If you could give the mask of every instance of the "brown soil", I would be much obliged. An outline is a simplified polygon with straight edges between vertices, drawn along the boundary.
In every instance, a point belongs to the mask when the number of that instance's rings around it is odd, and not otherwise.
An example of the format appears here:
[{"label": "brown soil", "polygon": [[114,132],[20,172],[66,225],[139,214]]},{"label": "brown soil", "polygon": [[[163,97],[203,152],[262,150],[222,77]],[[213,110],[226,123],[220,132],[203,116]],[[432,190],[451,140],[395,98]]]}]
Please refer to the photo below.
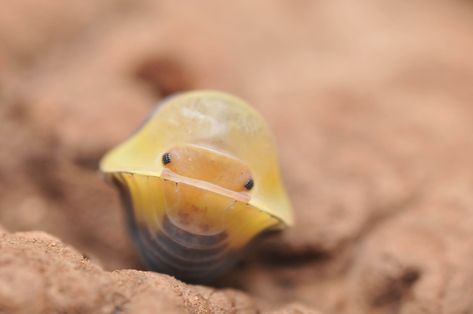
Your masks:
[{"label": "brown soil", "polygon": [[[0,234],[0,313],[255,313],[473,313],[473,2],[464,0],[364,1],[182,1],[120,0],[88,1],[18,0],[0,9],[0,223],[7,230]],[[187,285],[163,274],[144,272],[129,239],[116,192],[104,183],[97,170],[98,161],[104,152],[124,139],[136,128],[159,99],[173,92],[198,88],[225,90],[248,100],[266,117],[277,138],[284,175],[296,212],[296,225],[284,234],[262,241],[238,267],[211,287]]]}]

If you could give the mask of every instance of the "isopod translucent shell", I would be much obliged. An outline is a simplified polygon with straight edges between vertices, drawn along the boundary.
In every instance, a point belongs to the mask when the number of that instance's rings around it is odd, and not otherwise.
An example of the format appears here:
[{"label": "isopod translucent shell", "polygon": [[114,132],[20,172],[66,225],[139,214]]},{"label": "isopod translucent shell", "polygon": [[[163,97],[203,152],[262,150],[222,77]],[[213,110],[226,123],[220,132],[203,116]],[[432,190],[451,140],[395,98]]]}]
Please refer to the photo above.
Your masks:
[{"label": "isopod translucent shell", "polygon": [[269,130],[261,116],[243,100],[224,93],[212,91],[195,91],[175,95],[163,101],[138,131],[130,138],[109,152],[101,161],[100,168],[108,180],[116,185],[121,194],[135,243],[145,263],[153,270],[170,274],[190,282],[205,282],[218,276],[234,263],[238,254],[253,238],[267,230],[280,229],[292,224],[292,209],[283,185],[278,165],[276,148]]}]

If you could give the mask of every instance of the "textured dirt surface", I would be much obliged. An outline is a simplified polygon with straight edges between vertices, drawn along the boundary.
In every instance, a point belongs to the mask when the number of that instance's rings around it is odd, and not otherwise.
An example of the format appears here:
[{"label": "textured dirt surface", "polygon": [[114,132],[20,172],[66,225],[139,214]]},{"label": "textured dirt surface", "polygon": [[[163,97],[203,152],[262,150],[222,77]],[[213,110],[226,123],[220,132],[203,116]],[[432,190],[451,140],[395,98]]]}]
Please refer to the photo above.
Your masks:
[{"label": "textured dirt surface", "polygon": [[[94,1],[19,0],[0,9],[0,224],[5,228],[0,237],[0,313],[211,313],[215,312],[334,313],[473,313],[473,37],[473,4],[469,1],[308,1],[148,1],[144,0]],[[96,168],[102,153],[128,136],[143,120],[156,102],[169,93],[196,88],[209,88],[228,91],[248,100],[266,117],[277,138],[285,180],[296,211],[296,225],[283,234],[261,242],[241,264],[212,287],[186,285],[166,275],[144,272],[130,242],[115,191],[104,183]]]},{"label": "textured dirt surface", "polygon": [[[10,234],[4,233],[1,237],[0,303],[4,313],[164,313],[180,313],[184,312],[201,313],[223,313],[239,311],[253,314],[256,310],[254,302],[242,293],[227,289],[217,290],[205,287],[194,286],[190,287],[166,275],[132,270],[122,270],[111,272],[106,272],[73,249],[66,246],[57,239],[42,232],[29,232]],[[297,306],[289,306],[281,311],[297,310]]]}]

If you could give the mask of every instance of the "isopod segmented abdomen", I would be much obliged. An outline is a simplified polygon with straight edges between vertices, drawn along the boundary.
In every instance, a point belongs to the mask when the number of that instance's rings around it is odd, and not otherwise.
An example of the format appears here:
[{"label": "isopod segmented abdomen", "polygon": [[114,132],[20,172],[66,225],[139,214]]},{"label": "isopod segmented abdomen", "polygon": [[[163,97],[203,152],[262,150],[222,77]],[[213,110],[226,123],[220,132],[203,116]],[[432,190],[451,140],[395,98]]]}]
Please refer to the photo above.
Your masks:
[{"label": "isopod segmented abdomen", "polygon": [[[136,246],[147,267],[153,270],[169,274],[188,282],[201,283],[208,282],[221,274],[235,263],[240,250],[259,232],[277,223],[275,219],[264,213],[258,213],[246,205],[224,196],[180,183],[171,182],[160,178],[129,174],[120,174],[115,177],[115,183],[118,187],[126,210],[130,229]],[[189,230],[184,230],[185,222],[171,216],[178,216],[183,213],[187,215]],[[205,227],[195,225],[201,221],[208,221],[213,226]],[[205,234],[204,230],[210,230],[210,234]],[[203,208],[197,207],[201,204]]]},{"label": "isopod segmented abdomen", "polygon": [[[144,228],[136,225],[132,231],[142,257],[148,267],[153,270],[170,274],[189,282],[197,282],[201,283],[211,280],[222,273],[236,261],[234,254],[228,251],[225,241],[227,237],[224,233],[211,236],[203,236],[185,232],[173,224],[169,219],[165,219],[164,223],[168,231],[173,229],[177,231],[175,237],[170,237],[164,230],[156,234],[152,234]],[[200,242],[203,244],[196,246],[194,244]]]}]

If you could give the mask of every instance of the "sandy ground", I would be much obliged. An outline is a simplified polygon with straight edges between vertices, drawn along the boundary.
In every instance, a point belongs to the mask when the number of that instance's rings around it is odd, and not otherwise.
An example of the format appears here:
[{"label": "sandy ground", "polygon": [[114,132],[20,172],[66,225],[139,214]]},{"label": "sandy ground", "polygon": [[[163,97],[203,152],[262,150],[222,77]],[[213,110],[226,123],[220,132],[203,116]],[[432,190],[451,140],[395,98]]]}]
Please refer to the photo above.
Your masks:
[{"label": "sandy ground", "polygon": [[[473,313],[473,3],[469,1],[309,1],[186,1],[108,0],[100,1],[18,0],[0,9],[0,223],[4,228],[0,236],[0,313],[259,313]],[[277,138],[283,172],[296,212],[296,226],[281,235],[261,242],[237,268],[210,287],[186,285],[166,275],[144,272],[131,244],[116,192],[104,183],[96,168],[102,154],[128,136],[162,97],[180,90],[207,88],[228,91],[248,100],[265,116]]]}]

